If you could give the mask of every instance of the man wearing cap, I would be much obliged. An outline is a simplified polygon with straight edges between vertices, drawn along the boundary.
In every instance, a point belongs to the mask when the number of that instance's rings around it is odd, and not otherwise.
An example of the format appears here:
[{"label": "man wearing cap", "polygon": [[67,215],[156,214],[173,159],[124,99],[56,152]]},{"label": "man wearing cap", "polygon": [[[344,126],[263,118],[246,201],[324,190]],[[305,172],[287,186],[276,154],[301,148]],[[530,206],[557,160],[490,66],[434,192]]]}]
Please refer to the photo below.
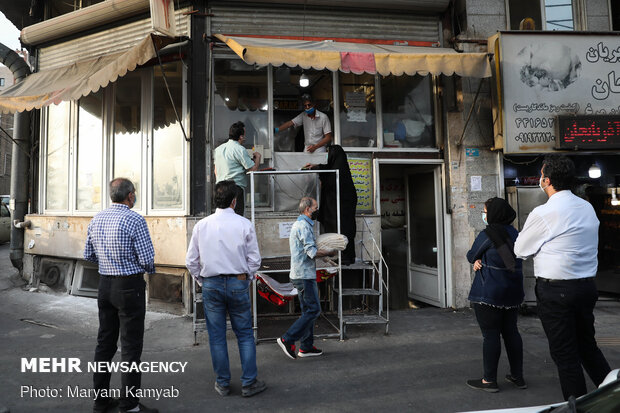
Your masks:
[{"label": "man wearing cap", "polygon": [[328,117],[325,113],[316,110],[313,98],[308,94],[304,94],[301,98],[304,107],[304,111],[294,118],[275,128],[275,133],[286,130],[291,127],[298,127],[303,125],[304,133],[304,152],[312,153],[317,152],[326,152],[326,145],[332,141],[332,133],[331,124]]}]

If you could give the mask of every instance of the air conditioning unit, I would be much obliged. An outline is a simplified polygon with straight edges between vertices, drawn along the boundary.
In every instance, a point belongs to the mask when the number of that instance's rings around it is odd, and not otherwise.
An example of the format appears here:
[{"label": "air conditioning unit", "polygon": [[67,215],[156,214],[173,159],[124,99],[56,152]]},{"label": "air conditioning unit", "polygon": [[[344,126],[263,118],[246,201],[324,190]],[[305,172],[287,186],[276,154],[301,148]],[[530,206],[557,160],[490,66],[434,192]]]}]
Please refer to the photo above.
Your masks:
[{"label": "air conditioning unit", "polygon": [[95,264],[85,261],[77,261],[74,274],[73,281],[71,288],[71,294],[73,295],[91,297],[97,297],[98,291],[99,277],[98,268]]},{"label": "air conditioning unit", "polygon": [[73,260],[69,260],[45,257],[41,257],[37,266],[35,263],[34,280],[35,285],[41,284],[45,285],[55,292],[70,292],[73,278],[74,262]]}]

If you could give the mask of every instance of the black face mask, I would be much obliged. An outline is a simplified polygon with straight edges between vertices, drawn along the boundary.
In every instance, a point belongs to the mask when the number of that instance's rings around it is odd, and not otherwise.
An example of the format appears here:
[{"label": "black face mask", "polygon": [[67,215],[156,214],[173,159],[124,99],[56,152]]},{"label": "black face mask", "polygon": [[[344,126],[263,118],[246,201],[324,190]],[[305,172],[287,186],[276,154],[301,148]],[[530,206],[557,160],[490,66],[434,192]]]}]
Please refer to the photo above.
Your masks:
[{"label": "black face mask", "polygon": [[316,220],[318,217],[319,210],[318,209],[312,212],[310,217],[312,220]]}]

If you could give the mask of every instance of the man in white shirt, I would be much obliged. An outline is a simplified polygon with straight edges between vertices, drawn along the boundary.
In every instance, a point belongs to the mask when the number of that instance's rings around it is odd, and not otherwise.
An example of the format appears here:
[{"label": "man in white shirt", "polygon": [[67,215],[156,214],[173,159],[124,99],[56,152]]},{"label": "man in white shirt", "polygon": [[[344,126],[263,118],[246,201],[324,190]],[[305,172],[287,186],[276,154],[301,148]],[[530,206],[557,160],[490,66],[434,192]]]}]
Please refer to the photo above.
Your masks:
[{"label": "man in white shirt", "polygon": [[237,338],[242,369],[242,396],[249,397],[266,389],[266,383],[257,379],[256,350],[252,326],[252,317],[249,287],[255,273],[259,269],[261,260],[255,231],[250,221],[234,212],[236,201],[236,184],[232,179],[216,183],[215,190],[215,197],[216,212],[198,222],[194,227],[186,258],[186,265],[193,278],[202,285],[203,303],[213,368],[216,375],[215,390],[224,397],[230,393],[230,381],[231,377],[226,337],[226,314],[228,313],[232,328]]},{"label": "man in white shirt", "polygon": [[557,367],[564,399],[568,400],[569,396],[579,397],[587,392],[582,366],[597,387],[610,371],[609,365],[596,343],[593,312],[598,296],[594,280],[597,270],[598,231],[599,223],[593,208],[588,202],[574,195],[570,190],[575,172],[574,163],[564,155],[549,155],[544,159],[539,186],[550,197],[546,203],[535,208],[529,215],[524,226],[515,243],[514,250],[516,257],[526,259],[533,256],[536,282],[537,312],[549,342],[550,353]]},{"label": "man in white shirt", "polygon": [[332,139],[332,133],[331,124],[326,114],[317,110],[312,97],[308,94],[304,94],[301,98],[304,107],[304,111],[294,118],[275,128],[276,133],[283,131],[291,127],[298,127],[303,125],[304,133],[304,152],[315,153],[326,152],[326,145],[330,143]]}]

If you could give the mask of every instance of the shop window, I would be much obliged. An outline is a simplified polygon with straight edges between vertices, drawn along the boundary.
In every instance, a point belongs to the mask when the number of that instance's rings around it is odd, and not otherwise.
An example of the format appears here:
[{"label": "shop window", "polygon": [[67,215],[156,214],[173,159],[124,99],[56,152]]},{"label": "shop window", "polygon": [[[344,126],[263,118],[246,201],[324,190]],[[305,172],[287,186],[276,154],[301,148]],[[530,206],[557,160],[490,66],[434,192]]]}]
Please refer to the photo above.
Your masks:
[{"label": "shop window", "polygon": [[[310,94],[315,102],[315,109],[326,114],[332,127],[332,137],[334,128],[333,103],[333,77],[332,72],[325,70],[303,69],[299,67],[292,68],[285,66],[274,68],[273,92],[274,106],[273,110],[274,126],[280,125],[293,119],[304,110],[300,99],[303,94]],[[296,128],[292,127],[285,131],[280,132],[274,136],[274,146],[276,151],[283,152],[304,152],[304,132],[302,126]]]},{"label": "shop window", "polygon": [[340,141],[343,147],[377,147],[377,129],[376,114],[375,91],[375,79],[374,75],[367,74],[355,75],[357,74],[339,72],[339,109]]},{"label": "shop window", "polygon": [[508,11],[510,19],[510,30],[519,30],[521,22],[526,18],[530,18],[534,20],[535,30],[575,30],[574,13],[574,8],[579,4],[573,4],[573,0],[508,0]]},{"label": "shop window", "polygon": [[103,124],[103,89],[82,98],[78,102],[78,125],[77,148],[77,169],[76,206],[78,211],[97,211],[101,209],[102,184]]},{"label": "shop window", "polygon": [[142,87],[143,71],[134,71],[121,78],[116,82],[114,112],[113,171],[113,177],[123,177],[131,180],[135,187],[138,195],[134,210],[142,210],[142,160],[143,146],[141,109],[142,105]]},{"label": "shop window", "polygon": [[[214,65],[213,130],[214,148],[227,141],[230,127],[235,122],[242,121],[245,125],[246,132],[244,145],[246,149],[258,151],[262,149],[263,155],[261,159],[262,167],[269,166],[272,157],[269,136],[268,101],[268,76],[267,67],[257,68],[238,59],[217,59]],[[270,206],[270,184],[267,176],[257,176],[255,180],[255,206]],[[246,210],[250,209],[250,184],[248,181],[246,193]]]},{"label": "shop window", "polygon": [[431,76],[393,76],[381,77],[382,124],[383,128],[383,147],[388,148],[421,148],[436,147]]},{"label": "shop window", "polygon": [[[183,189],[184,185],[183,174],[185,141],[175,114],[175,107],[180,119],[183,115],[182,93],[183,79],[183,68],[180,62],[176,62],[163,65],[163,74],[160,66],[154,67],[153,98],[153,116],[152,191],[152,208],[157,209],[178,209],[183,207]],[[170,91],[174,107],[170,100],[163,77],[164,72]]]},{"label": "shop window", "polygon": [[611,1],[610,4],[611,8],[612,30],[615,31],[620,31],[620,1]]},{"label": "shop window", "polygon": [[47,129],[48,133],[46,151],[46,210],[64,211],[68,210],[69,184],[69,146],[70,138],[69,134],[70,112],[70,104],[67,102],[62,102],[57,105],[51,105],[48,110],[47,123]]}]

